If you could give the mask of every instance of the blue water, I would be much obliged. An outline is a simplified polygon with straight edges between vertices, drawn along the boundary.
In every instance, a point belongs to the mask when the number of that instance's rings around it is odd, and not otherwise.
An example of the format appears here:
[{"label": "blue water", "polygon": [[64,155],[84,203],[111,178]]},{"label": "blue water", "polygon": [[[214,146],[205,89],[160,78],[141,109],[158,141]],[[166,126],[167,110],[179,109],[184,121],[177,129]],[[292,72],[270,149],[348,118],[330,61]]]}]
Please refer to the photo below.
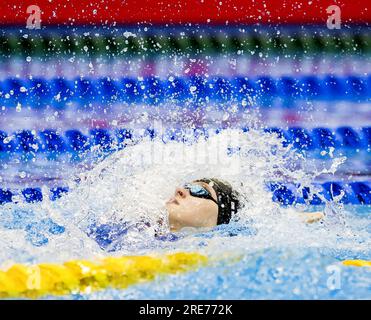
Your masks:
[{"label": "blue water", "polygon": [[[368,56],[282,56],[271,55],[258,57],[256,53],[247,52],[241,56],[234,54],[221,57],[200,57],[208,67],[197,78],[187,72],[197,59],[191,55],[163,57],[159,59],[118,56],[111,60],[96,60],[86,56],[71,59],[13,58],[0,64],[0,86],[4,91],[0,98],[0,204],[0,245],[0,266],[5,268],[15,263],[62,262],[73,259],[90,259],[107,255],[136,255],[159,254],[180,251],[200,252],[210,258],[208,265],[187,273],[159,277],[154,281],[135,285],[123,290],[109,289],[97,292],[62,297],[68,299],[357,299],[371,299],[371,268],[345,267],[340,262],[345,259],[371,259],[371,207],[360,203],[370,203],[368,190],[355,194],[347,184],[370,181],[370,123],[371,64]],[[135,225],[137,216],[143,215],[153,221],[162,214],[161,205],[181,182],[210,175],[224,178],[237,185],[244,183],[243,190],[247,195],[247,204],[239,222],[206,231],[195,230],[155,238],[151,229],[125,228]],[[246,136],[223,152],[240,150],[241,156],[228,163],[211,164],[180,156],[179,145],[170,144],[182,126],[191,129],[193,138],[201,132],[215,132],[225,128],[242,128]],[[271,182],[307,186],[336,180],[338,188],[347,191],[345,203],[359,203],[355,206],[326,201],[340,194],[338,189],[330,196],[328,187],[324,206],[310,206],[301,201],[301,207],[284,208],[272,202],[272,192],[264,188]],[[162,139],[167,145],[160,163],[148,164],[140,162],[146,155],[159,149],[159,144],[139,143],[138,148],[122,150],[129,141],[123,131],[152,136],[157,123],[163,121],[167,131]],[[303,209],[309,211],[325,211],[325,221],[306,226],[295,214]],[[70,187],[70,193],[51,203],[47,190],[55,187]],[[103,233],[116,228],[108,242],[100,241],[88,230],[93,225],[97,225]],[[201,150],[197,155],[215,158],[212,148]],[[152,64],[160,79],[148,77],[148,65]],[[276,132],[287,140],[278,142],[265,131]],[[44,90],[36,84],[40,81],[51,90]],[[240,172],[233,172],[233,162],[238,164]],[[36,203],[24,203],[23,199],[40,201]],[[98,161],[111,154],[103,165]],[[101,149],[98,159],[95,148]],[[133,86],[123,85],[132,80]],[[321,203],[316,197],[312,203]],[[179,70],[179,57],[183,62]],[[137,96],[133,88],[140,89]],[[292,86],[297,80],[300,86]],[[87,31],[79,28],[75,32]]]},{"label": "blue water", "polygon": [[[103,299],[108,297],[116,299],[371,299],[371,272],[370,268],[345,267],[340,264],[339,260],[322,250],[306,249],[301,248],[295,250],[269,249],[251,254],[246,254],[239,262],[233,263],[226,259],[220,263],[185,274],[168,276],[151,282],[134,286],[124,291],[116,290],[107,290],[88,295],[73,296],[72,298],[81,299]],[[331,279],[335,274],[339,275],[339,283]]]},{"label": "blue water", "polygon": [[[62,299],[371,299],[371,269],[364,267],[351,267],[341,265],[341,261],[347,259],[371,259],[371,252],[369,241],[371,231],[370,206],[347,206],[344,211],[345,227],[333,225],[335,232],[331,231],[325,223],[310,225],[292,223],[292,227],[282,224],[282,233],[269,225],[269,218],[266,227],[261,228],[256,218],[244,223],[236,222],[229,225],[219,226],[210,231],[200,231],[189,233],[181,233],[176,236],[163,237],[155,241],[147,235],[137,239],[131,248],[132,253],[142,254],[181,251],[196,251],[207,255],[210,260],[208,265],[187,273],[161,276],[151,282],[138,284],[123,290],[110,289],[86,294],[78,294],[62,297]],[[7,252],[2,252],[2,262],[6,258],[26,263],[42,261],[65,261],[63,253],[53,251],[64,241],[68,242],[67,248],[71,250],[72,256],[80,256],[72,239],[72,231],[55,221],[36,205],[28,205],[27,209],[14,206],[9,210],[1,210],[0,233],[5,236],[0,241],[2,247],[6,241],[6,232],[16,232],[18,239],[11,239],[14,246],[7,246]],[[86,257],[88,252],[93,255],[105,253],[91,244],[90,248],[85,244],[80,247],[82,257]],[[83,243],[90,240],[87,234],[80,233],[77,240]],[[124,240],[123,245],[130,245],[130,238]],[[20,241],[21,248],[16,248],[15,241]],[[304,230],[301,239],[295,237]],[[322,207],[312,207],[313,211]],[[117,254],[121,255],[119,246]],[[49,300],[54,297],[44,297]],[[324,236],[328,232],[329,238]],[[271,231],[272,237],[268,239]]]},{"label": "blue water", "polygon": [[[341,261],[347,259],[371,259],[371,251],[369,247],[363,251],[348,249],[337,249],[329,247],[316,248],[304,247],[268,248],[256,251],[247,249],[236,248],[239,256],[236,262],[231,256],[230,252],[221,250],[216,260],[206,267],[184,274],[161,277],[152,282],[133,286],[124,291],[111,289],[86,295],[78,295],[69,297],[75,299],[102,299],[106,298],[123,299],[371,299],[371,269],[364,267],[351,267],[342,265]],[[209,233],[206,237],[218,237],[221,243],[225,237],[240,237],[243,244],[243,238],[250,238],[254,242],[255,230],[241,225],[237,231],[235,227],[229,227]],[[348,207],[348,212],[352,218],[354,225],[361,222],[361,226],[368,225],[368,235],[371,231],[371,221],[369,217],[370,207]],[[199,246],[206,245],[200,241]]]},{"label": "blue water", "polygon": [[[315,175],[322,175],[322,168],[310,168],[310,160],[301,161],[302,166],[292,170],[292,164],[298,154],[277,147],[277,137],[249,130],[249,135],[239,135],[238,146],[238,152],[231,152],[224,160],[223,165],[184,159],[181,153],[189,154],[193,147],[177,143],[164,144],[159,141],[148,140],[112,154],[78,179],[77,183],[66,180],[72,190],[54,202],[45,197],[42,202],[28,203],[13,198],[14,203],[2,204],[0,212],[0,260],[3,267],[18,263],[62,262],[73,259],[93,259],[98,256],[162,254],[181,251],[196,252],[206,255],[209,259],[209,265],[184,274],[161,276],[154,281],[135,285],[123,290],[108,289],[103,291],[62,297],[69,299],[128,299],[132,298],[237,299],[328,299],[370,298],[370,269],[341,266],[341,261],[345,259],[362,259],[371,260],[371,226],[370,205],[344,205],[336,200],[321,206],[310,206],[301,204],[291,207],[283,207],[272,201],[272,193],[264,186],[266,182],[284,177],[292,182],[311,183]],[[136,223],[143,218],[151,224],[164,214],[162,210],[164,202],[180,182],[210,175],[225,177],[236,186],[241,183],[245,206],[239,213],[239,220],[210,230],[186,230],[177,234],[156,238],[153,228],[135,228]],[[171,159],[163,158],[158,162],[141,163],[140,159],[150,150],[164,146],[164,153],[173,155]],[[323,211],[326,219],[318,223],[306,224],[299,218],[298,211]],[[103,233],[113,226],[110,242],[104,243],[90,231],[93,225],[98,226]],[[214,140],[198,141],[198,147],[211,145]],[[228,167],[228,158],[239,168]],[[206,148],[204,152],[210,155],[211,151]],[[44,185],[42,192],[49,189]],[[200,147],[197,154],[203,154]]]}]

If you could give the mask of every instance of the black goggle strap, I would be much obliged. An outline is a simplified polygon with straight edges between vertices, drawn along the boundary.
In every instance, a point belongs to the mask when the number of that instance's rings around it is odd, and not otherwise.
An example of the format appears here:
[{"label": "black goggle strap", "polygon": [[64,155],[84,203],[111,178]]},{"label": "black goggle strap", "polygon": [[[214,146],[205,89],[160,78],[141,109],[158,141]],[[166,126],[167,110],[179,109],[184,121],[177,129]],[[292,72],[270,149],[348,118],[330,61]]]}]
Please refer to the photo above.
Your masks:
[{"label": "black goggle strap", "polygon": [[231,198],[231,196],[222,192],[218,193],[218,205],[219,209],[218,216],[217,224],[227,224],[231,221],[232,216],[236,214],[238,210],[239,202],[238,200]]},{"label": "black goggle strap", "polygon": [[218,199],[217,203],[214,199],[214,202],[216,202],[218,206],[218,216],[217,223],[218,225],[223,224],[228,224],[230,221],[233,215],[237,213],[239,204],[239,201],[231,198],[230,194],[226,193],[223,192],[216,182],[210,179],[201,179],[198,181],[201,181],[210,184],[211,181],[213,184],[212,188],[213,187],[217,194],[217,199]]}]

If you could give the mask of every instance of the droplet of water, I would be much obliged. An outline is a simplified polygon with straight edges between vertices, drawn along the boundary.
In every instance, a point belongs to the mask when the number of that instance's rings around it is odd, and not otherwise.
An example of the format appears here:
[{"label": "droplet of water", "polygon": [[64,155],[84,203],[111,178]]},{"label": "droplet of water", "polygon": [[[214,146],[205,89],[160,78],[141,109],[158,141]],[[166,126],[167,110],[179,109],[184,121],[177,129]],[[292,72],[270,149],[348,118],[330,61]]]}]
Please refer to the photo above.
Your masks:
[{"label": "droplet of water", "polygon": [[195,86],[191,86],[190,88],[190,92],[193,93],[197,90],[197,87]]},{"label": "droplet of water", "polygon": [[10,143],[10,142],[13,138],[12,134],[11,136],[9,136],[4,139],[3,138],[3,143],[6,144]]},{"label": "droplet of water", "polygon": [[21,112],[22,110],[22,106],[18,101],[16,108],[16,112]]}]

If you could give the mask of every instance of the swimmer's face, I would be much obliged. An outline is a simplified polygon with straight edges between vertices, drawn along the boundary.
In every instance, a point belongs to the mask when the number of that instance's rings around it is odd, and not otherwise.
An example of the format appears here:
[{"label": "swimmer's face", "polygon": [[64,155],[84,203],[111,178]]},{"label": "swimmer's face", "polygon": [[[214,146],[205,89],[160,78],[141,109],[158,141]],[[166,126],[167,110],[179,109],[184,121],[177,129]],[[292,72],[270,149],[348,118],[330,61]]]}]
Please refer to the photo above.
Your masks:
[{"label": "swimmer's face", "polygon": [[[189,190],[184,188],[177,188],[173,197],[170,198],[166,203],[166,207],[169,217],[169,222],[171,231],[177,231],[185,227],[212,227],[217,225],[218,211],[218,205],[210,199],[199,198],[191,195]],[[197,184],[202,186],[209,191],[210,194],[216,201],[217,197],[215,190],[207,184],[203,182],[192,182],[192,184]]]}]

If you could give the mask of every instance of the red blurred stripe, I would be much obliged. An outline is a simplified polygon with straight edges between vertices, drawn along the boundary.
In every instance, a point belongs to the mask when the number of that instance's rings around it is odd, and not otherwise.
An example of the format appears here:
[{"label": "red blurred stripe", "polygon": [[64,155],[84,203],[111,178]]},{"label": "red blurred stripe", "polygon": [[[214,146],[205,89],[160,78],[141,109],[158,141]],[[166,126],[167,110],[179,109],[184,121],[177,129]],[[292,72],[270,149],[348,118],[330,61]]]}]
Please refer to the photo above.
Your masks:
[{"label": "red blurred stripe", "polygon": [[148,23],[160,24],[171,23],[175,24],[194,23],[215,23],[220,24],[253,23],[273,23],[308,23],[325,24],[327,18],[326,9],[329,5],[336,4],[342,9],[342,23],[360,23],[371,22],[371,0],[308,0],[304,1],[284,0],[181,0],[174,1],[168,0],[100,0],[96,1],[88,0],[7,0],[6,3],[2,3],[0,15],[2,25],[14,24],[25,25],[27,17],[26,8],[30,5],[38,5],[42,11],[42,25],[57,24],[99,24],[125,24]]}]

